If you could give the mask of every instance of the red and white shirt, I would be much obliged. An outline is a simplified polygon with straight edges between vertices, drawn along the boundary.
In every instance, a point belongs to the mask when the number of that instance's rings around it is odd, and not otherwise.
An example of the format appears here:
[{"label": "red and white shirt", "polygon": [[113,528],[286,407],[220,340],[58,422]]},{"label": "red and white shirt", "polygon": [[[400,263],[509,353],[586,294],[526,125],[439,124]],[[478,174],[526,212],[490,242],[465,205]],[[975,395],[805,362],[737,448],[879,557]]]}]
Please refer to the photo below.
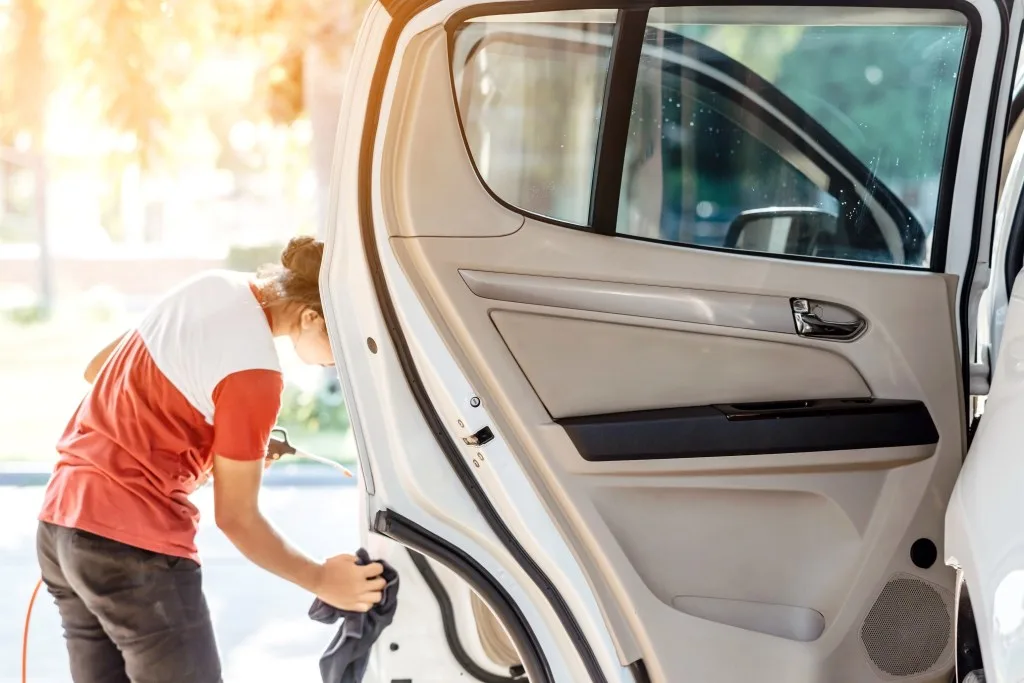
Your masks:
[{"label": "red and white shirt", "polygon": [[46,492],[40,521],[75,528],[154,552],[199,560],[194,540],[200,514],[188,497],[211,473],[213,454],[236,460],[262,460],[279,410],[283,381],[267,313],[257,300],[257,291],[246,274],[215,270],[192,278],[167,295],[148,312],[137,328],[128,333],[102,367],[92,388],[75,413],[57,447],[59,458]]}]

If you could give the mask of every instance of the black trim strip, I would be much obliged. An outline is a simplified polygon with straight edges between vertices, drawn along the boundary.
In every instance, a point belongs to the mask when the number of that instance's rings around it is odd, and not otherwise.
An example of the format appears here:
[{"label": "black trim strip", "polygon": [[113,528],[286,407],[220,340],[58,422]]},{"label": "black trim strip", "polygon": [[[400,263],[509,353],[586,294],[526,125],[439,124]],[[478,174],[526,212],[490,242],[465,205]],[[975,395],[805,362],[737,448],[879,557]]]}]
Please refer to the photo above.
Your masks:
[{"label": "black trim strip", "polygon": [[936,444],[939,436],[927,408],[919,401],[890,400],[866,398],[687,407],[572,418],[558,420],[583,458],[595,462],[717,457],[881,448]]},{"label": "black trim strip", "polygon": [[1012,292],[1015,280],[1024,265],[1024,191],[1021,191],[1015,208],[1007,244],[1006,255],[1004,261],[1004,282],[1008,298]]},{"label": "black trim strip", "polygon": [[954,606],[955,636],[955,674],[954,681],[962,683],[967,675],[974,671],[984,670],[981,648],[972,604],[967,585],[963,578],[962,571],[958,571]]},{"label": "black trim strip", "polygon": [[[958,10],[967,18],[968,24],[964,50],[958,72],[961,76],[956,85],[945,147],[933,228],[931,270],[935,272],[945,272],[946,266],[952,205],[964,126],[974,74],[982,22],[977,9],[968,3],[952,0],[950,9]],[[1001,32],[1005,34],[1005,24]]]},{"label": "black trim strip", "polygon": [[628,666],[636,683],[650,683],[650,678],[642,659],[633,662]]},{"label": "black trim strip", "polygon": [[[575,648],[591,680],[595,683],[606,683],[606,678],[590,643],[558,588],[525,549],[508,527],[483,490],[430,399],[418,372],[388,290],[376,244],[371,193],[374,145],[379,125],[384,90],[394,58],[398,38],[408,21],[431,2],[420,3],[410,2],[398,4],[402,11],[394,14],[383,39],[370,87],[360,145],[358,175],[358,209],[361,238],[381,315],[414,399],[419,407],[424,420],[447,461],[493,533],[545,597]],[[545,654],[535,639],[527,642],[521,638],[515,643],[532,682],[551,681],[551,674]]]},{"label": "black trim strip", "polygon": [[[983,146],[976,189],[972,237],[965,274],[960,282],[961,287],[958,313],[963,399],[963,426],[969,429],[971,408],[970,371],[974,351],[971,332],[978,321],[970,319],[970,302],[972,285],[981,246],[981,229],[986,205],[985,198],[988,179],[996,111],[999,105],[1002,77],[1007,54],[1009,27],[1009,15],[1005,4],[997,1],[1000,17],[1000,39],[998,52],[1003,58],[996,63],[991,84],[988,107],[988,113],[984,138],[988,143]],[[969,18],[968,43],[976,51],[980,31],[972,30],[976,20],[973,16]],[[948,205],[952,205],[954,178],[948,178],[948,189],[940,185],[940,197],[950,194]],[[955,147],[947,143],[946,158],[952,149],[959,153],[962,130],[958,127]],[[948,229],[943,235],[942,250],[944,271],[948,240]],[[965,63],[970,65],[969,77],[973,78],[974,62],[967,62],[965,53]],[[1004,135],[1010,107],[1007,106],[1003,123]],[[1006,140],[1000,140],[999,149],[1000,160]],[[964,99],[964,108],[970,92],[968,87]],[[954,105],[961,95],[958,87]],[[948,224],[949,214],[943,216]],[[993,222],[996,212],[993,206]],[[940,220],[937,213],[936,224]],[[974,15],[978,12],[972,8]],[[996,183],[999,176],[996,172]]]},{"label": "black trim strip", "polygon": [[[1024,266],[1024,191],[1020,191],[1018,197],[1007,241],[1003,267],[1004,286],[1008,297],[1011,294],[1016,277]],[[1016,91],[1010,105],[1007,126],[1007,131],[1024,112],[1024,88]],[[1024,144],[1024,137],[1018,144]],[[1010,154],[1015,154],[1017,150],[1013,150]],[[995,238],[993,229],[993,239]]]},{"label": "black trim strip", "polygon": [[1009,108],[1007,132],[1010,126],[1016,122],[1016,121],[1024,111],[1024,88],[1019,85],[1014,91]]},{"label": "black trim strip", "polygon": [[490,672],[482,668],[465,650],[458,635],[458,630],[451,600],[446,589],[424,555],[410,548],[406,548],[410,558],[424,580],[439,606],[446,642],[455,659],[459,664],[470,676],[484,683],[513,683],[515,679]]},{"label": "black trim strip", "polygon": [[[495,613],[505,628],[530,677],[531,683],[554,683],[554,679],[542,649],[530,625],[517,604],[494,577],[465,552],[412,521],[391,510],[377,512],[373,525],[374,531],[440,563],[450,569],[473,588]],[[492,683],[505,683],[508,679],[496,677]],[[469,671],[461,659],[460,664]]]},{"label": "black trim strip", "polygon": [[[632,108],[615,101],[623,98],[627,92],[631,101],[635,90],[646,30],[648,10],[622,9],[618,13],[611,54],[609,75],[606,81],[596,155],[596,169],[591,193],[590,224],[597,234],[612,235],[616,233],[619,203]],[[616,98],[616,93],[624,94]]]}]

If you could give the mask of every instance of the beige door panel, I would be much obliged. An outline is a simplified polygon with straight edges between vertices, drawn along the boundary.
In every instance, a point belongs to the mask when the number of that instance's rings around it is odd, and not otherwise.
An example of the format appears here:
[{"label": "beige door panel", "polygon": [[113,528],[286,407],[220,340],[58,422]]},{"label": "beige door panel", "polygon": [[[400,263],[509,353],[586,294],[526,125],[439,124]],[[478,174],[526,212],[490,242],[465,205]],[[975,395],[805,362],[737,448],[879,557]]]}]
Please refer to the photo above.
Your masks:
[{"label": "beige door panel", "polygon": [[[868,329],[857,342],[844,344],[804,339],[791,334],[759,335],[754,330],[703,327],[705,332],[738,337],[755,337],[783,343],[799,344],[840,356],[853,367],[876,397],[924,400],[939,428],[955,429],[960,440],[958,401],[959,376],[952,367],[959,362],[952,327],[954,277],[939,274],[857,268],[759,258],[691,249],[625,238],[611,238],[529,221],[518,231],[505,237],[485,239],[406,238],[392,239],[394,249],[410,275],[431,284],[433,304],[446,303],[459,320],[447,324],[472,327],[474,345],[501,341],[489,320],[490,310],[530,310],[558,315],[570,309],[497,302],[473,295],[459,271],[482,271],[686,290],[697,290],[785,299],[804,296],[857,310],[868,322]],[[640,317],[636,324],[647,327],[660,325],[658,320]],[[946,398],[946,406],[931,404],[932,396]],[[949,367],[949,372],[935,373],[936,367]],[[596,314],[586,317],[610,319]]]},{"label": "beige door panel", "polygon": [[[715,643],[761,651],[764,665],[778,654],[769,643],[788,638],[812,649],[807,656],[822,666],[862,680],[875,680],[856,643],[864,614],[889,577],[901,572],[923,573],[911,564],[907,548],[918,537],[941,539],[941,509],[920,510],[925,495],[945,501],[960,465],[959,382],[956,372],[936,373],[934,367],[955,367],[950,283],[945,276],[777,262],[587,234],[527,221],[522,229],[506,237],[482,239],[394,238],[392,246],[458,361],[486,401],[504,438],[523,456],[595,580],[600,577],[617,600],[648,661],[655,651],[665,672],[681,672],[688,657]],[[940,432],[940,445],[859,451],[627,462],[586,462],[551,416],[698,403],[702,401],[869,395],[924,400]],[[855,308],[870,322],[865,335],[849,345],[815,341],[790,334],[486,299],[473,293],[460,271],[572,278],[584,281],[774,297],[807,296]],[[945,592],[953,580],[944,567],[933,567],[926,575]],[[708,348],[715,361],[701,365],[687,356]],[[742,363],[747,372],[715,371],[718,362]],[[666,632],[691,641],[683,650],[665,640]],[[818,613],[825,622],[825,632],[813,640]],[[590,308],[624,310],[611,303]],[[716,622],[732,630],[707,630]]]},{"label": "beige door panel", "polygon": [[[454,111],[444,30],[437,28],[413,41],[405,65],[418,64],[419,68],[403,68],[399,77],[393,109],[399,116],[388,129],[383,163],[386,175],[396,181],[383,187],[386,209],[399,212],[388,216],[387,227],[392,236],[497,236],[509,234],[521,228],[523,217],[493,201],[474,170]],[[467,202],[475,207],[472,221],[465,220]],[[438,159],[445,159],[443,170],[437,168]],[[401,201],[395,201],[392,192],[401,194]],[[422,216],[432,217],[427,221],[413,219]]]},{"label": "beige door panel", "polygon": [[[954,278],[938,274],[789,261],[685,248],[633,239],[608,237],[546,224],[502,208],[478,181],[458,132],[443,32],[435,29],[414,40],[415,59],[402,60],[400,113],[388,122],[379,190],[393,251],[441,335],[496,423],[492,425],[517,456],[588,573],[625,663],[642,656],[653,680],[753,680],[857,682],[888,680],[864,653],[875,633],[865,621],[889,580],[911,574],[946,596],[954,578],[941,563],[921,570],[910,561],[909,546],[917,538],[942,539],[943,508],[959,470],[964,439],[954,321]],[[869,396],[923,401],[939,433],[938,445],[850,451],[604,462],[586,461],[556,418],[606,412],[744,401]],[[783,306],[797,296],[854,309],[869,322],[863,337],[845,344],[805,339],[794,334]],[[917,681],[938,681],[952,653],[944,640],[940,658]],[[695,291],[714,304],[711,314],[692,305]],[[575,281],[554,293],[540,277]],[[740,312],[750,303],[757,315],[744,325]],[[445,173],[437,173],[436,159],[446,159]]]},{"label": "beige door panel", "polygon": [[812,347],[732,337],[720,334],[677,331],[510,311],[494,310],[490,316],[509,349],[551,416],[557,418],[672,407],[763,401],[811,400],[826,397],[860,398],[871,394],[860,375],[842,356]]},{"label": "beige door panel", "polygon": [[790,300],[784,298],[706,290],[693,290],[563,278],[543,277],[464,270],[459,273],[474,295],[487,299],[584,311],[601,312],[700,324],[791,334],[796,334]]},{"label": "beige door panel", "polygon": [[[842,589],[853,581],[858,553],[863,551],[863,540],[841,508],[822,494],[799,490],[785,490],[626,485],[597,488],[592,496],[598,513],[648,589],[664,603],[679,609],[679,599],[693,596],[752,603],[798,606],[825,614],[831,620],[841,605]],[[713,571],[690,571],[694,565],[717,568]],[[870,490],[876,491],[883,476],[875,476]]]}]

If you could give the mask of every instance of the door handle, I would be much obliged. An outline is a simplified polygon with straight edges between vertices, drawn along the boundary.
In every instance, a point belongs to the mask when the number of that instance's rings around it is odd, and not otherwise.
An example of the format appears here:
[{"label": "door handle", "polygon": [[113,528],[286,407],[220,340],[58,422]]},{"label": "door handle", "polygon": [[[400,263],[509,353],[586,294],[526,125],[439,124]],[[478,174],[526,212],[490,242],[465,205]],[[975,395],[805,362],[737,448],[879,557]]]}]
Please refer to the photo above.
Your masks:
[{"label": "door handle", "polygon": [[[793,298],[791,303],[797,334],[804,337],[841,342],[848,342],[857,339],[866,329],[867,323],[860,315],[844,307],[800,298]],[[826,307],[845,311],[853,320],[840,321],[826,319]]]}]

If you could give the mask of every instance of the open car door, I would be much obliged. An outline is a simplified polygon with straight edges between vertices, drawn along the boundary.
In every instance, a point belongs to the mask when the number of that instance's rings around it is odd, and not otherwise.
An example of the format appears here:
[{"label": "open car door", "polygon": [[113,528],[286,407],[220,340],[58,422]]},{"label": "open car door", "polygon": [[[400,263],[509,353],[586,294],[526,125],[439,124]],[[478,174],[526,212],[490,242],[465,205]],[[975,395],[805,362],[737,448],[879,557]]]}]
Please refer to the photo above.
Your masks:
[{"label": "open car door", "polygon": [[398,2],[372,6],[357,44],[340,126],[332,206],[335,221],[321,287],[361,461],[367,517],[376,533],[413,549],[469,584],[503,627],[530,681],[947,681],[953,666],[953,572],[943,565],[943,514],[965,453],[971,317],[985,282],[1004,125],[1021,20],[1020,7],[993,0],[828,6],[800,3],[641,8],[637,4]]}]

